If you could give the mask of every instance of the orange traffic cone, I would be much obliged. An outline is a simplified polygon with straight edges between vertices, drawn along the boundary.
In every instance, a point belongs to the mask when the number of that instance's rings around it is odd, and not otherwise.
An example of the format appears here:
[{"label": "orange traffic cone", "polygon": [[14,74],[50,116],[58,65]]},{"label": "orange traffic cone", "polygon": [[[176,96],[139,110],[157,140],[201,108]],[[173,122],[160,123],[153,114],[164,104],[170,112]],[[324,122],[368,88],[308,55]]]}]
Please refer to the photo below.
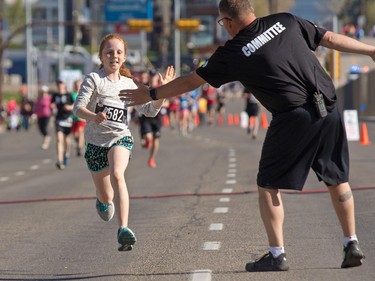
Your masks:
[{"label": "orange traffic cone", "polygon": [[170,125],[170,124],[169,120],[168,115],[163,115],[163,126],[166,127]]},{"label": "orange traffic cone", "polygon": [[361,128],[361,132],[359,144],[364,145],[370,145],[371,143],[369,139],[367,128],[367,127],[366,123],[362,123]]},{"label": "orange traffic cone", "polygon": [[267,116],[265,112],[264,111],[261,115],[261,127],[264,128],[268,128],[269,124],[268,126]]},{"label": "orange traffic cone", "polygon": [[233,117],[233,121],[234,125],[239,125],[240,121],[239,114],[234,114]]},{"label": "orange traffic cone", "polygon": [[227,119],[227,121],[228,125],[233,125],[233,115],[232,114],[228,114]]}]

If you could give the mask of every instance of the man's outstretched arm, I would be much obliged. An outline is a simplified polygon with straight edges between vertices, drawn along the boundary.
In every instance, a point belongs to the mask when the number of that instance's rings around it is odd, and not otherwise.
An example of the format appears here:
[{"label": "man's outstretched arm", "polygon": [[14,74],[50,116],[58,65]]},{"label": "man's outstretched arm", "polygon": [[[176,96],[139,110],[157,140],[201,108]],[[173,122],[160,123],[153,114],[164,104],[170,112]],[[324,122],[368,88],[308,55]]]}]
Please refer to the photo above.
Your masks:
[{"label": "man's outstretched arm", "polygon": [[[161,86],[156,89],[156,93],[154,92],[157,99],[163,99],[168,98],[173,96],[177,96],[190,91],[197,88],[202,85],[207,83],[194,71],[189,74],[179,77],[166,84]],[[152,100],[149,89],[140,83],[135,81],[139,89],[129,90],[122,90],[119,95],[121,99],[127,102],[129,106],[143,104],[151,100]]]},{"label": "man's outstretched arm", "polygon": [[320,42],[320,46],[321,45],[328,48],[333,49],[344,52],[360,54],[370,56],[375,62],[375,46],[370,45],[349,37],[344,35],[339,34],[329,31],[327,31],[324,35]]}]

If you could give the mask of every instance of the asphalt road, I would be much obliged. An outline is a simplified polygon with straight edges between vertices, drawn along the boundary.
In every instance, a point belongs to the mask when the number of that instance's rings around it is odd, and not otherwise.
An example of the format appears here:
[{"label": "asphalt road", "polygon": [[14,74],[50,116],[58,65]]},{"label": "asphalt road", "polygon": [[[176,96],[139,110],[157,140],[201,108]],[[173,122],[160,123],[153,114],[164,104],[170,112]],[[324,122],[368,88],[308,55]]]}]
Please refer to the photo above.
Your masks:
[{"label": "asphalt road", "polygon": [[[351,166],[351,182],[356,202],[358,236],[367,257],[363,266],[344,270],[340,268],[342,257],[342,235],[329,198],[323,185],[310,174],[303,193],[283,195],[286,215],[285,224],[285,241],[290,271],[281,273],[247,273],[244,268],[246,263],[261,256],[267,249],[267,242],[258,211],[256,187],[256,175],[261,147],[266,129],[261,129],[258,140],[252,140],[241,127],[227,125],[197,128],[189,137],[183,137],[168,128],[164,128],[156,168],[152,169],[147,166],[148,151],[140,147],[137,128],[132,125],[132,130],[136,140],[132,159],[125,175],[131,196],[130,215],[130,226],[136,233],[138,241],[131,252],[118,252],[116,237],[117,225],[116,220],[106,223],[100,220],[95,209],[94,188],[83,158],[72,157],[70,165],[63,171],[55,169],[55,151],[53,146],[47,152],[40,149],[41,138],[34,126],[29,132],[3,132],[0,136],[0,280],[187,280],[194,281],[221,280],[329,280],[333,281],[360,280],[368,281],[375,280],[375,245],[374,241],[375,221],[375,185],[374,162],[375,154],[373,145],[362,146],[355,142],[350,142]],[[368,123],[369,139],[375,142],[375,123]],[[240,101],[230,101],[228,111],[233,112],[241,107]]]}]

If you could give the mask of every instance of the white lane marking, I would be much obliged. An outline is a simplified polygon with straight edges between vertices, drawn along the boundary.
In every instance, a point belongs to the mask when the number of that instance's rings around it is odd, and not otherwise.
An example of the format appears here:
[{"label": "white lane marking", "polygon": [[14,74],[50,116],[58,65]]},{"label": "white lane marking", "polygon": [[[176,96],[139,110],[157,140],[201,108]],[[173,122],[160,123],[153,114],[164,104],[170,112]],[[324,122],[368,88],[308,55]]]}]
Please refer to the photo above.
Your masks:
[{"label": "white lane marking", "polygon": [[202,270],[197,270],[193,271],[189,280],[192,281],[211,281],[211,275],[212,271],[208,269],[204,269]]},{"label": "white lane marking", "polygon": [[229,162],[233,162],[231,163],[236,162],[236,158],[229,158]]},{"label": "white lane marking", "polygon": [[21,176],[25,175],[25,172],[23,171],[19,171],[15,172],[16,177],[17,176]]},{"label": "white lane marking", "polygon": [[230,198],[226,197],[222,197],[224,198],[220,198],[219,201],[220,202],[225,203],[230,202]]},{"label": "white lane marking", "polygon": [[227,177],[236,177],[236,174],[234,173],[229,173],[228,172]]},{"label": "white lane marking", "polygon": [[231,188],[226,188],[222,190],[222,193],[232,193],[233,191],[233,189]]},{"label": "white lane marking", "polygon": [[32,167],[31,165],[29,169],[31,170],[35,170],[39,169],[39,165],[32,165]]},{"label": "white lane marking", "polygon": [[228,213],[229,209],[228,207],[218,207],[214,209],[214,213]]},{"label": "white lane marking", "polygon": [[217,241],[213,241],[209,242],[205,242],[203,246],[203,250],[219,250],[221,245],[221,242]]},{"label": "white lane marking", "polygon": [[51,159],[45,159],[41,162],[44,164],[48,164],[51,163]]},{"label": "white lane marking", "polygon": [[228,169],[228,173],[236,173],[237,170],[235,169]]},{"label": "white lane marking", "polygon": [[236,163],[229,163],[228,167],[231,168],[236,168]]},{"label": "white lane marking", "polygon": [[212,223],[211,225],[210,223],[209,230],[213,231],[211,230],[223,230],[223,226],[225,226],[221,223]]},{"label": "white lane marking", "polygon": [[236,184],[237,183],[236,180],[228,180],[227,179],[226,184]]},{"label": "white lane marking", "polygon": [[4,182],[9,180],[9,177],[0,177],[0,182]]}]

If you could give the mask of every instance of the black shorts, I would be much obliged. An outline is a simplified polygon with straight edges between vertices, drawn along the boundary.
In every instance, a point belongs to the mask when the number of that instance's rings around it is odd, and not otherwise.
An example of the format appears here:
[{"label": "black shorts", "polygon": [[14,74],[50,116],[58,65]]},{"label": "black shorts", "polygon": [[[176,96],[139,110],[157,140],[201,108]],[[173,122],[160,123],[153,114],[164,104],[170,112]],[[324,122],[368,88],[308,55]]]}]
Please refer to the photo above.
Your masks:
[{"label": "black shorts", "polygon": [[71,134],[72,128],[72,118],[68,118],[68,119],[61,120],[59,119],[55,119],[55,129],[56,133],[61,132],[65,135],[67,135]]},{"label": "black shorts", "polygon": [[257,180],[258,186],[266,188],[302,190],[311,167],[319,179],[329,186],[337,185],[348,181],[349,175],[349,159],[348,144],[345,130],[340,113],[336,107],[323,119],[318,118],[314,108],[312,104],[308,103],[291,111],[274,115],[267,132],[262,151]]},{"label": "black shorts", "polygon": [[259,114],[259,105],[256,103],[248,103],[245,110],[249,117],[256,116],[260,115]]},{"label": "black shorts", "polygon": [[140,132],[142,137],[147,134],[149,133],[153,133],[153,137],[155,138],[159,138],[161,135],[161,130],[162,124],[161,119],[159,116],[155,117],[150,117],[140,116],[139,118],[140,128]]}]

